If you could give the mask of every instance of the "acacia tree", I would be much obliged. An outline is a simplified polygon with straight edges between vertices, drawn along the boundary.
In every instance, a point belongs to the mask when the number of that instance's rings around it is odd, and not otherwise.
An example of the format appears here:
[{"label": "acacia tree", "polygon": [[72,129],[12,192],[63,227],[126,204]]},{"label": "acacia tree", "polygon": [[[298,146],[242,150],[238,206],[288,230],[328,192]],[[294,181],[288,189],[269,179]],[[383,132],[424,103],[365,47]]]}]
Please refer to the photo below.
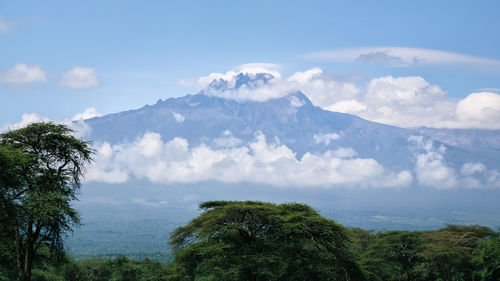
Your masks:
[{"label": "acacia tree", "polygon": [[474,270],[473,257],[477,253],[480,242],[496,233],[487,227],[483,227],[476,225],[469,226],[451,225],[447,225],[446,227],[436,231],[427,232],[422,234],[423,244],[423,250],[419,255],[424,259],[426,272],[435,279],[448,280],[460,280],[458,279],[470,280],[474,280]]},{"label": "acacia tree", "polygon": [[42,245],[46,245],[53,249],[62,249],[62,235],[73,226],[79,224],[79,216],[76,210],[72,208],[71,201],[76,199],[84,169],[84,165],[90,163],[92,151],[86,142],[72,136],[73,131],[66,126],[50,123],[34,123],[24,128],[8,132],[0,135],[0,216],[1,230],[15,248],[16,263],[19,279],[25,281],[31,280],[31,273],[34,259],[38,250]]},{"label": "acacia tree", "polygon": [[500,280],[500,233],[496,233],[494,237],[484,241],[480,244],[479,251],[478,255],[474,259],[474,261],[477,265],[479,273],[484,281],[493,281]]},{"label": "acacia tree", "polygon": [[212,201],[203,203],[199,207],[206,211],[185,226],[177,228],[172,234],[168,243],[173,246],[175,255],[171,276],[171,280],[365,280],[350,251],[350,242],[344,228],[332,220],[323,217],[307,205],[293,203],[277,205],[269,203],[247,201],[243,202]]},{"label": "acacia tree", "polygon": [[420,261],[418,255],[421,250],[421,243],[418,232],[398,231],[389,231],[375,235],[375,241],[369,245],[363,253],[360,259],[361,268],[366,272],[367,280],[386,280],[390,281],[395,280],[399,281],[404,280],[410,281],[415,280],[416,276],[415,268]]}]

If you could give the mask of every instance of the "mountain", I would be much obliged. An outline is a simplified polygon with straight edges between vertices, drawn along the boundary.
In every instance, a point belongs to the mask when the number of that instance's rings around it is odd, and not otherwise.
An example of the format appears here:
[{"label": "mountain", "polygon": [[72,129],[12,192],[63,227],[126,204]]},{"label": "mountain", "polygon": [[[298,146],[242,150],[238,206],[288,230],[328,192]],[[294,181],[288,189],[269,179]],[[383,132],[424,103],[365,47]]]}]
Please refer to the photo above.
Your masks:
[{"label": "mountain", "polygon": [[[411,169],[415,166],[415,149],[409,143],[410,136],[426,136],[429,140],[433,139],[435,147],[445,146],[447,163],[456,169],[467,162],[480,162],[489,167],[498,167],[498,162],[495,157],[500,149],[490,144],[497,144],[496,140],[481,143],[473,148],[467,143],[460,143],[448,141],[463,132],[458,130],[448,131],[447,139],[439,138],[438,130],[425,129],[411,130],[369,121],[352,115],[324,110],[316,106],[300,91],[285,96],[261,102],[253,101],[240,101],[202,94],[190,95],[184,97],[159,100],[155,105],[148,105],[136,110],[132,110],[90,119],[85,122],[92,127],[92,132],[89,138],[95,141],[104,141],[115,143],[134,140],[148,132],[159,133],[165,141],[178,137],[185,138],[193,147],[203,143],[210,146],[219,146],[215,141],[225,134],[230,134],[236,140],[246,143],[255,137],[256,132],[262,132],[269,140],[275,140],[293,150],[299,159],[305,152],[318,153],[343,148],[352,148],[360,158],[374,158],[385,167],[396,170]],[[483,149],[489,153],[478,153],[479,149]]]},{"label": "mountain", "polygon": [[[263,101],[223,98],[216,93],[249,88],[272,82],[272,75],[236,75],[234,80],[215,79],[209,83],[209,89],[194,95],[159,100],[153,105],[85,120],[91,131],[85,138],[91,140],[100,149],[93,170],[108,169],[103,177],[126,174],[118,180],[84,182],[77,208],[82,212],[84,226],[78,229],[68,240],[69,249],[75,254],[86,257],[128,252],[143,256],[155,251],[169,251],[165,244],[169,232],[198,214],[197,204],[207,200],[256,200],[276,202],[303,202],[320,210],[323,215],[336,219],[342,224],[370,229],[397,229],[420,230],[441,228],[445,223],[486,225],[496,229],[500,220],[500,206],[497,199],[500,194],[500,131],[415,128],[408,129],[372,122],[352,115],[328,111],[313,105],[304,93],[296,92]],[[144,147],[143,138],[149,132],[161,137],[163,147],[170,145],[169,141],[182,139],[187,145],[164,150]],[[263,137],[277,155],[259,155],[256,139]],[[300,177],[318,177],[334,181],[329,184],[304,184]],[[246,170],[258,171],[240,180],[226,181],[224,177]],[[209,163],[192,165],[193,159],[200,155]],[[388,178],[400,178],[401,174],[405,180],[395,184],[386,184]],[[375,170],[375,176],[364,175],[366,168]],[[170,164],[174,161],[173,170],[160,170]],[[287,185],[275,185],[282,179]],[[107,165],[101,166],[102,154]],[[264,163],[259,157],[269,158]],[[234,157],[242,155],[240,162]],[[377,181],[382,184],[366,184]]]}]

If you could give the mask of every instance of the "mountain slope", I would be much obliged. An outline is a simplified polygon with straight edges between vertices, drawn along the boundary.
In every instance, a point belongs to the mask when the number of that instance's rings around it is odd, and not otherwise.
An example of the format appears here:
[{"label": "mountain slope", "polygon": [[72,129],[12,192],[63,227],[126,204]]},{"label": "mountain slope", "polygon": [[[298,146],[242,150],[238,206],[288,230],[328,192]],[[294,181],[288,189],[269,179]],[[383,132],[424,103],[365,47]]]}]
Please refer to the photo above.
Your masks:
[{"label": "mountain slope", "polygon": [[[298,159],[306,152],[319,153],[340,148],[352,148],[359,157],[376,159],[379,163],[392,169],[412,169],[415,161],[415,149],[408,142],[410,136],[425,135],[425,131],[415,131],[372,122],[352,115],[327,111],[313,105],[304,94],[297,92],[281,98],[271,99],[264,102],[248,101],[239,101],[201,94],[169,99],[137,109],[86,120],[92,129],[91,140],[115,143],[133,140],[148,132],[160,133],[164,141],[179,137],[189,140],[190,145],[195,146],[203,143],[210,146],[221,146],[213,141],[229,134],[234,139],[244,143],[252,140],[257,132],[261,132],[269,139],[285,145],[297,153]],[[450,165],[457,168],[464,163],[485,161],[487,166],[496,165],[495,160],[488,157],[479,157],[470,150],[443,144],[446,148],[446,154]],[[434,143],[436,147],[443,145],[439,142]]]},{"label": "mountain slope", "polygon": [[[197,204],[207,200],[257,200],[277,202],[304,202],[318,208],[323,214],[349,226],[359,226],[371,229],[436,229],[446,223],[467,224],[481,224],[496,228],[499,220],[498,189],[480,187],[488,180],[480,179],[476,189],[448,187],[444,192],[439,177],[456,176],[458,187],[465,181],[479,174],[484,178],[494,178],[499,168],[497,131],[420,129],[412,130],[376,123],[351,115],[327,111],[313,105],[304,94],[297,92],[286,96],[261,102],[251,101],[239,101],[201,94],[169,99],[137,109],[86,120],[92,131],[86,138],[94,141],[96,145],[105,141],[121,149],[141,138],[145,133],[152,132],[160,134],[164,142],[180,137],[187,140],[191,148],[203,144],[220,152],[251,143],[261,131],[269,142],[284,144],[294,152],[298,162],[305,153],[319,154],[343,148],[358,155],[344,156],[375,159],[388,172],[410,171],[414,175],[411,188],[352,188],[346,185],[333,184],[324,188],[309,186],[294,188],[280,187],[261,181],[225,182],[216,177],[200,182],[153,181],[146,177],[130,177],[124,182],[99,181],[85,182],[78,207],[83,213],[85,226],[79,229],[68,243],[74,253],[86,254],[169,250],[164,246],[168,232],[197,214]],[[285,168],[280,170],[278,180],[293,172]],[[436,185],[425,184],[431,177],[438,177]],[[137,166],[142,167],[149,158],[139,158]],[[462,176],[465,163],[473,163],[469,170]],[[354,173],[361,173],[362,167],[350,166]],[[220,81],[217,87],[228,87]],[[148,170],[155,165],[147,165],[144,169]],[[164,153],[151,161],[157,161]],[[420,175],[421,168],[427,169]],[[131,157],[133,163],[138,158]],[[447,174],[451,168],[453,173]]]}]

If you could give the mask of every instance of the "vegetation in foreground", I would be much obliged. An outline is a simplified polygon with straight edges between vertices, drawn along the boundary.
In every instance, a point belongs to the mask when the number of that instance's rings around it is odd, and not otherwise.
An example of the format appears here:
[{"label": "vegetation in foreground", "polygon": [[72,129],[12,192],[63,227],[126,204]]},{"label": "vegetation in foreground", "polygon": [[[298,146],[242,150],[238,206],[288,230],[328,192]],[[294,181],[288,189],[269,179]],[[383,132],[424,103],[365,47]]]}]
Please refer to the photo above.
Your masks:
[{"label": "vegetation in foreground", "polygon": [[[387,231],[377,232],[355,228],[347,228],[319,215],[316,211],[303,204],[275,204],[259,202],[232,202],[216,201],[200,204],[205,212],[186,225],[173,232],[169,242],[174,248],[174,261],[167,263],[149,260],[135,261],[121,255],[113,259],[101,258],[75,260],[61,251],[50,250],[50,247],[42,247],[35,259],[32,280],[72,280],[76,281],[133,280],[147,281],[164,280],[371,280],[440,280],[444,281],[469,280],[500,281],[500,233],[481,226],[465,226],[449,225],[437,231]],[[0,280],[16,280],[15,254],[4,239],[0,255]]]},{"label": "vegetation in foreground", "polygon": [[246,201],[241,202],[214,201],[202,203],[200,207],[204,212],[185,226],[179,227],[172,234],[168,243],[173,247],[174,260],[168,264],[150,260],[134,261],[126,257],[75,260],[64,253],[61,236],[79,221],[78,213],[69,205],[76,197],[84,164],[88,163],[92,152],[86,143],[71,136],[71,130],[64,126],[47,123],[38,123],[0,136],[0,280],[151,280],[392,280],[439,280],[444,281],[475,280],[500,281],[500,234],[486,227],[449,225],[437,231],[395,231],[377,232],[354,228],[349,229],[324,217],[307,205],[294,203],[276,205],[271,203]]},{"label": "vegetation in foreground", "polygon": [[53,250],[61,250],[63,246],[62,241],[62,235],[73,226],[79,224],[80,220],[78,213],[71,205],[71,201],[75,200],[83,173],[84,165],[90,162],[92,152],[87,143],[76,138],[72,135],[73,131],[66,126],[49,123],[35,123],[23,128],[8,132],[0,135],[0,238],[2,242],[2,248],[13,249],[8,254],[15,258],[9,259],[10,263],[15,264],[18,278],[23,281],[30,281],[32,277],[32,271],[35,259],[41,247],[48,247]]}]

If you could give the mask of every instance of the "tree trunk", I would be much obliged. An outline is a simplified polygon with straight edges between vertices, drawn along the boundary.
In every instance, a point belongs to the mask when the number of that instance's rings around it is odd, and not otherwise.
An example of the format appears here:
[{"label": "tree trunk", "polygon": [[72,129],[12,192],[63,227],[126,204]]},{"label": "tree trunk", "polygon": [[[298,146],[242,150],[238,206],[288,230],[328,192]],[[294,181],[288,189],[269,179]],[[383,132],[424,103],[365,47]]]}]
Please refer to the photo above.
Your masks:
[{"label": "tree trunk", "polygon": [[23,241],[21,239],[18,231],[16,229],[15,233],[15,237],[14,241],[16,250],[16,259],[19,279],[22,281],[31,281],[32,266],[34,249],[30,237],[26,237],[25,245],[23,245]]},{"label": "tree trunk", "polygon": [[20,280],[26,280],[25,277],[24,266],[22,252],[22,241],[20,240],[20,236],[17,230],[15,232],[14,245],[15,243],[16,253],[16,258],[18,274]]},{"label": "tree trunk", "polygon": [[31,243],[27,242],[25,254],[24,273],[24,280],[22,281],[30,281],[31,279],[32,264],[33,256],[32,246]]},{"label": "tree trunk", "polygon": [[28,227],[27,235],[26,236],[25,249],[24,274],[24,281],[30,281],[31,279],[31,274],[33,255],[33,246],[34,248],[33,241],[33,223],[31,219],[28,225]]}]

